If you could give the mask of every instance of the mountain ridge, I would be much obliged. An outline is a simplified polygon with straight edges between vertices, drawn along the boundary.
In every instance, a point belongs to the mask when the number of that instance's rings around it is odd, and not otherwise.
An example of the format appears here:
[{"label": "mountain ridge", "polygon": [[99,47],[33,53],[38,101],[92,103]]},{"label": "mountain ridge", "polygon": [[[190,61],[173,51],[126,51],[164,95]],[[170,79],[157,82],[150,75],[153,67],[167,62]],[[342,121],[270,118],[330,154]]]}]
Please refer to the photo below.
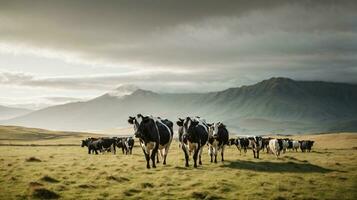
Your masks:
[{"label": "mountain ridge", "polygon": [[[119,98],[106,94],[85,102],[72,103],[51,107],[34,112],[27,115],[2,122],[6,124],[23,125],[34,125],[41,128],[72,130],[102,129],[128,126],[126,122],[127,116],[139,113],[165,117],[174,120],[179,117],[200,115],[210,121],[223,121],[233,130],[239,132],[271,132],[279,130],[290,133],[295,132],[336,130],[340,127],[345,128],[352,121],[357,119],[357,84],[337,83],[318,81],[296,81],[288,78],[274,77],[252,85],[230,88],[221,91],[202,93],[159,93],[138,88],[130,94],[124,95]],[[256,123],[269,124],[267,130],[258,124],[254,127],[251,122],[245,127],[243,122],[254,118]]]}]

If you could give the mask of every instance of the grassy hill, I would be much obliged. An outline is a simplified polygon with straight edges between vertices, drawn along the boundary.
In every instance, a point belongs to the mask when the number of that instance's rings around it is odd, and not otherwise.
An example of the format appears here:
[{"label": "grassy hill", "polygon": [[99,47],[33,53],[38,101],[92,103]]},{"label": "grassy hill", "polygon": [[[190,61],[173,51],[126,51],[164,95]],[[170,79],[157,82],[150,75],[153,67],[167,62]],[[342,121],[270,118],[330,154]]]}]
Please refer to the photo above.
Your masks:
[{"label": "grassy hill", "polygon": [[76,132],[56,131],[52,131],[43,129],[23,127],[19,126],[0,126],[0,144],[78,144],[81,138],[84,138],[92,136],[99,136],[98,134],[82,132]]}]

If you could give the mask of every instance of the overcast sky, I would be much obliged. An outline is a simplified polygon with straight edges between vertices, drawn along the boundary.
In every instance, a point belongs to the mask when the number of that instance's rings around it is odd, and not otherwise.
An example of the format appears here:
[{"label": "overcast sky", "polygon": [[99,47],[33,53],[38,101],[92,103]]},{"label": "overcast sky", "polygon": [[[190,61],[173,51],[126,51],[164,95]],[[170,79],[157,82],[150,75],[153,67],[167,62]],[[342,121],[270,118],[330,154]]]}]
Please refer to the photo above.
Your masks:
[{"label": "overcast sky", "polygon": [[220,90],[257,82],[275,76],[282,76],[300,80],[318,80],[357,83],[357,4],[352,1],[290,1],[286,0],[280,1],[208,1],[160,0],[96,1],[84,0],[52,1],[48,0],[38,1],[0,0],[0,105],[40,106],[92,98],[123,84],[134,84],[140,87],[160,92],[199,92]]}]

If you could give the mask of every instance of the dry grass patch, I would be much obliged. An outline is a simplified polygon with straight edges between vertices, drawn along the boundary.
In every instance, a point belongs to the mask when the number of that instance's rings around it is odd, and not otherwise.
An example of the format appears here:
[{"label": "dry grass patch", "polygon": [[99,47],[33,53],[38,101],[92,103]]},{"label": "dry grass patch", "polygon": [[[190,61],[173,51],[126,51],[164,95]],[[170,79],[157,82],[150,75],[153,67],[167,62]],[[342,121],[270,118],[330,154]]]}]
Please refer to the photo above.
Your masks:
[{"label": "dry grass patch", "polygon": [[31,196],[35,198],[42,199],[57,199],[61,196],[56,193],[52,191],[45,188],[34,188],[32,191]]},{"label": "dry grass patch", "polygon": [[56,179],[46,175],[44,176],[39,180],[51,183],[56,183],[60,182]]},{"label": "dry grass patch", "polygon": [[26,159],[26,162],[43,162],[41,160],[35,157],[30,157]]}]

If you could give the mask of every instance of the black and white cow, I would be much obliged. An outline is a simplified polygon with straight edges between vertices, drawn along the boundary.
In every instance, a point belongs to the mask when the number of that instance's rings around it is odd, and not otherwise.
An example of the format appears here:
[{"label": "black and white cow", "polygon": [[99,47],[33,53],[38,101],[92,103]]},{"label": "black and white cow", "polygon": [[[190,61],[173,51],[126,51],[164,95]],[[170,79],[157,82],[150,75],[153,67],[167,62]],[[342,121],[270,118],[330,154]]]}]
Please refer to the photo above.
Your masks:
[{"label": "black and white cow", "polygon": [[209,145],[208,152],[211,158],[211,162],[213,162],[213,156],[214,158],[214,162],[217,163],[217,157],[218,151],[221,151],[221,160],[224,161],[224,152],[225,146],[229,144],[229,133],[226,127],[223,123],[219,122],[218,123],[210,124],[208,124],[209,128],[209,136],[208,143]]},{"label": "black and white cow", "polygon": [[266,138],[262,138],[262,148],[263,152],[265,149],[268,154],[269,152],[269,141],[273,138],[267,137],[268,138],[264,137]]},{"label": "black and white cow", "polygon": [[314,141],[308,140],[302,140],[304,141],[299,141],[300,145],[300,148],[302,152],[306,152],[306,151],[310,152],[312,147],[314,143]]},{"label": "black and white cow", "polygon": [[101,143],[97,141],[100,139],[94,138],[87,138],[86,140],[82,140],[81,148],[82,147],[83,147],[87,146],[88,148],[88,154],[94,153],[97,154],[99,153],[97,152],[102,150],[102,148]]},{"label": "black and white cow", "polygon": [[237,148],[240,152],[240,155],[242,150],[243,150],[243,151],[246,155],[247,150],[249,146],[249,142],[250,143],[248,138],[243,137],[241,138],[239,137],[237,138],[235,143]]},{"label": "black and white cow", "polygon": [[234,138],[230,138],[229,141],[229,145],[228,143],[229,146],[236,145],[236,139]]},{"label": "black and white cow", "polygon": [[98,140],[101,144],[102,148],[102,151],[113,151],[113,154],[116,154],[116,138],[103,137]]},{"label": "black and white cow", "polygon": [[161,158],[163,158],[163,162],[164,166],[166,164],[166,160],[167,154],[171,144],[173,137],[173,122],[167,119],[163,119],[159,117],[157,119],[158,127],[162,129],[165,129],[166,132],[167,128],[169,128],[171,134],[171,138],[169,143],[164,147],[160,147],[159,145],[159,154],[158,153],[157,159],[157,163],[159,163],[159,155],[160,153]]},{"label": "black and white cow", "polygon": [[116,140],[116,145],[117,147],[122,149],[122,153],[125,154],[125,146],[124,141],[125,143],[125,138],[123,137],[117,137]]},{"label": "black and white cow", "polygon": [[125,150],[125,154],[132,154],[132,150],[134,145],[134,139],[132,137],[128,137],[124,139],[124,143],[123,145]]},{"label": "black and white cow", "polygon": [[82,140],[82,147],[87,146],[88,148],[88,154],[94,153],[94,151],[97,155],[99,150],[99,152],[104,152],[109,149],[110,149],[111,152],[113,148],[113,150],[114,155],[116,152],[116,147],[115,149],[116,139],[114,138],[87,138],[86,140]]},{"label": "black and white cow", "polygon": [[198,118],[192,118],[188,117],[184,119],[180,119],[176,122],[179,127],[179,138],[181,145],[181,147],[184,153],[186,162],[185,165],[187,168],[189,165],[189,155],[193,152],[194,167],[197,168],[197,159],[199,160],[199,164],[202,165],[201,154],[202,156],[203,147],[207,144],[208,138],[208,127],[202,119]]},{"label": "black and white cow", "polygon": [[157,156],[158,150],[164,149],[164,156],[163,154],[164,159],[163,164],[166,164],[166,159],[171,142],[172,142],[173,134],[168,126],[164,124],[161,120],[150,116],[144,116],[138,113],[137,117],[129,117],[128,122],[134,125],[135,137],[139,138],[140,144],[143,150],[147,163],[147,168],[151,168],[149,162],[151,158],[152,162],[152,168],[156,168],[155,160],[155,156]]},{"label": "black and white cow", "polygon": [[259,158],[259,152],[262,148],[263,147],[262,142],[262,137],[258,136],[254,136],[256,137],[250,137],[248,138],[250,142],[251,147],[253,151],[254,158],[260,159]]}]

